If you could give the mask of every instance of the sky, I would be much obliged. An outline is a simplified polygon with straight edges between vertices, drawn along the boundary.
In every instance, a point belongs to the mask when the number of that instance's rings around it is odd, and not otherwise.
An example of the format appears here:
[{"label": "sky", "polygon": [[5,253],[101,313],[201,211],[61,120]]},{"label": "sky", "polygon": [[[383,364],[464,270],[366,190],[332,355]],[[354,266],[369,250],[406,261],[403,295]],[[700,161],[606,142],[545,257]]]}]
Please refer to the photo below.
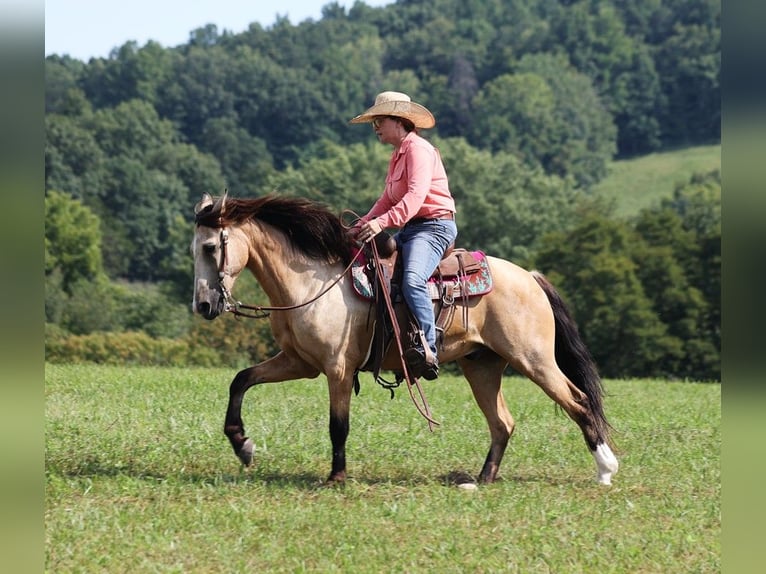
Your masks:
[{"label": "sky", "polygon": [[[215,23],[220,34],[224,29],[235,33],[244,32],[252,22],[258,22],[264,27],[272,26],[278,16],[287,16],[292,24],[297,24],[309,18],[319,21],[322,8],[334,0],[131,0],[116,2],[105,0],[45,0],[45,54],[67,55],[86,62],[93,57],[108,57],[110,51],[129,41],[136,41],[140,47],[152,39],[167,48],[187,43],[190,31]],[[366,5],[378,7],[390,4],[395,0],[362,0]],[[349,10],[356,0],[335,0]]]}]

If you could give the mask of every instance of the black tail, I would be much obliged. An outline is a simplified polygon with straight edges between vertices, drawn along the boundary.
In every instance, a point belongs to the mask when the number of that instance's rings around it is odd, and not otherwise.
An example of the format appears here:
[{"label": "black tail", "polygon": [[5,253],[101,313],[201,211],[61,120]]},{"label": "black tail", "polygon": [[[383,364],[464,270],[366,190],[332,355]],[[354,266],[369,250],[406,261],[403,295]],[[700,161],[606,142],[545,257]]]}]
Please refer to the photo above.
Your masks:
[{"label": "black tail", "polygon": [[600,438],[608,442],[610,426],[603,411],[603,399],[604,389],[595,363],[579,332],[578,328],[567,306],[562,299],[555,288],[543,274],[537,271],[531,271],[532,275],[545,293],[551,305],[555,321],[555,355],[556,361],[562,371],[571,381],[578,388],[588,397],[597,432]]}]

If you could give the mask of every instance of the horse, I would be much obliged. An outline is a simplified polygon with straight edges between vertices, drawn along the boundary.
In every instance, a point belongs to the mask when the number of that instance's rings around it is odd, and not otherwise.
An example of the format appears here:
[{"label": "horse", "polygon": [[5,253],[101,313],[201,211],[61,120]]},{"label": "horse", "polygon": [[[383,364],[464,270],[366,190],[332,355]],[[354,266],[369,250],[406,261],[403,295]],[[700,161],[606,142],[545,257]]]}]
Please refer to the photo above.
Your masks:
[{"label": "horse", "polygon": [[[329,390],[329,431],[332,448],[331,470],[325,485],[343,484],[347,474],[346,447],[355,374],[367,357],[373,334],[369,303],[354,292],[349,270],[355,243],[339,215],[314,200],[273,194],[247,199],[229,198],[226,193],[216,199],[205,193],[195,207],[195,230],[191,248],[194,264],[193,311],[210,321],[233,308],[231,295],[236,278],[246,269],[252,273],[270,302],[268,318],[279,353],[237,373],[230,385],[224,431],[236,455],[245,467],[253,462],[254,443],[245,433],[241,410],[246,391],[256,385],[315,378],[324,373]],[[542,273],[526,270],[509,261],[487,255],[494,285],[490,292],[462,303],[469,305],[470,322],[453,321],[445,334],[437,356],[441,364],[457,362],[489,427],[490,447],[476,481],[483,484],[494,482],[516,424],[501,393],[502,378],[508,366],[537,384],[579,427],[596,464],[596,482],[608,486],[619,465],[610,445],[610,426],[604,412],[602,383],[592,358],[569,311],[559,294]],[[387,371],[402,370],[398,353],[388,353],[381,367]]]}]

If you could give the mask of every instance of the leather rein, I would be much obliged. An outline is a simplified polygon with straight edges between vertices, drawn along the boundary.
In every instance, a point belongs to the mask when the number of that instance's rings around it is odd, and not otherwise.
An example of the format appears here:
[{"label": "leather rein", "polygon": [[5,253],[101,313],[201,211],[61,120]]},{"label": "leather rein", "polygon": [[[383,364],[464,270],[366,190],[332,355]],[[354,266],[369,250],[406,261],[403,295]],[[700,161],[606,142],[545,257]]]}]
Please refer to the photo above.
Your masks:
[{"label": "leather rein", "polygon": [[[224,311],[229,312],[237,316],[260,319],[269,317],[271,311],[287,311],[297,309],[312,304],[323,296],[338,283],[351,268],[355,262],[360,256],[363,250],[359,250],[345,269],[335,280],[313,297],[305,302],[288,306],[273,306],[247,305],[235,299],[224,283],[228,257],[228,249],[229,233],[225,227],[221,227],[220,235],[221,257],[218,270],[219,285],[224,298]],[[255,313],[249,313],[241,310],[246,309]]]}]

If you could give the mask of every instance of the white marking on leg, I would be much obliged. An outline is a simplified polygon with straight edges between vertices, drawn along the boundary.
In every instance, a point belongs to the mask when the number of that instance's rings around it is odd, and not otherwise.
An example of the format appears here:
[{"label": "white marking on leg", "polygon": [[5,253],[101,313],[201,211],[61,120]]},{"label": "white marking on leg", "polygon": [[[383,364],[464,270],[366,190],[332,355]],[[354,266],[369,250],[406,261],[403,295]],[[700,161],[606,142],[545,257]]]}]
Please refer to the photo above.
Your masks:
[{"label": "white marking on leg", "polygon": [[245,466],[249,466],[252,462],[254,449],[254,445],[250,438],[247,438],[243,444],[240,450],[237,454],[240,459]]},{"label": "white marking on leg", "polygon": [[607,485],[611,485],[611,478],[617,471],[619,467],[618,461],[611,449],[606,443],[600,443],[592,453],[596,462],[597,468],[597,480],[599,484]]}]

